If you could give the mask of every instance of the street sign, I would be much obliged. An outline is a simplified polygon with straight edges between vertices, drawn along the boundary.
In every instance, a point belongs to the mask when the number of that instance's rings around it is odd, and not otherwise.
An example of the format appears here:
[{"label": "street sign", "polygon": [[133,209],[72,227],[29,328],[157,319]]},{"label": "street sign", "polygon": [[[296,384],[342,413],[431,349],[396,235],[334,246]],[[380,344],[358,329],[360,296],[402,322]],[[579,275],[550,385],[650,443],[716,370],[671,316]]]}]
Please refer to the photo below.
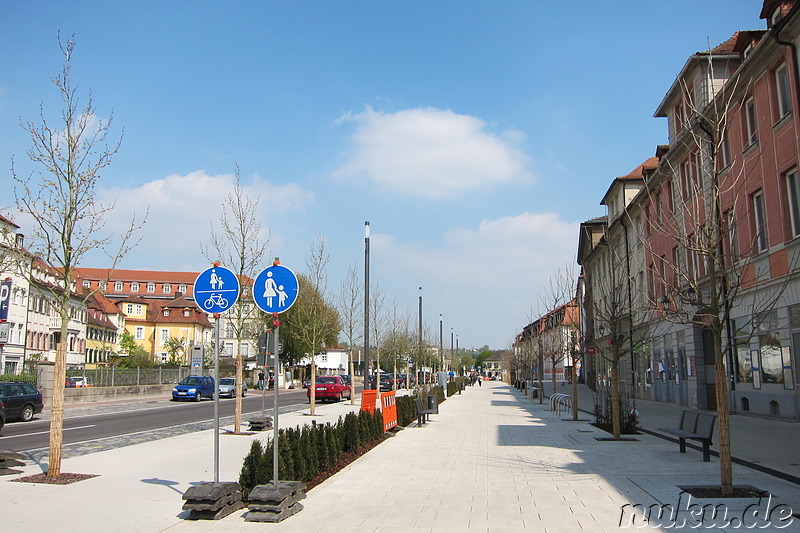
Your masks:
[{"label": "street sign", "polygon": [[253,297],[257,306],[262,310],[268,313],[281,313],[290,308],[297,299],[298,291],[298,279],[291,270],[281,265],[274,265],[261,271],[255,279],[253,287]]},{"label": "street sign", "polygon": [[193,292],[196,303],[205,311],[209,313],[221,313],[232,307],[239,297],[239,282],[234,273],[225,267],[215,266],[200,273],[194,284]]},{"label": "street sign", "polygon": [[0,283],[0,322],[8,320],[8,313],[9,309],[12,283],[11,279],[9,278]]}]

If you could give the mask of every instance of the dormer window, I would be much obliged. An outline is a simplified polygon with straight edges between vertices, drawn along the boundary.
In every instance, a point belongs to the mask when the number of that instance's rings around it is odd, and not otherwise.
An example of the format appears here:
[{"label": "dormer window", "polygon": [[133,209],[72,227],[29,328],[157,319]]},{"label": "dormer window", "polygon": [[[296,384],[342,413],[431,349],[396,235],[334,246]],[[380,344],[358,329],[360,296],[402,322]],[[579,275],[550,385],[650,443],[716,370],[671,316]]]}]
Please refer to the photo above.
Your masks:
[{"label": "dormer window", "polygon": [[171,284],[168,283],[164,283],[163,286],[163,292],[166,294],[171,292]]},{"label": "dormer window", "polygon": [[781,8],[779,5],[778,7],[776,7],[769,19],[769,26],[770,28],[783,18]]},{"label": "dormer window", "polygon": [[190,317],[190,311],[189,309],[185,309],[183,312],[183,316],[186,317]]},{"label": "dormer window", "polygon": [[83,283],[83,287],[88,289],[89,287],[90,289],[90,281],[86,280],[84,280]]},{"label": "dormer window", "polygon": [[117,281],[119,282],[115,282],[115,291],[119,292],[123,290],[123,282],[121,282]]},{"label": "dormer window", "polygon": [[139,292],[139,284],[138,282],[135,282],[131,283],[131,292]]},{"label": "dormer window", "polygon": [[186,294],[187,290],[187,288],[186,284],[180,284],[178,289],[182,294]]},{"label": "dormer window", "polygon": [[154,293],[155,291],[155,284],[153,283],[148,283],[147,286],[147,292],[150,293]]},{"label": "dormer window", "polygon": [[169,317],[170,313],[169,309],[164,309],[163,312],[163,316],[165,317]]}]

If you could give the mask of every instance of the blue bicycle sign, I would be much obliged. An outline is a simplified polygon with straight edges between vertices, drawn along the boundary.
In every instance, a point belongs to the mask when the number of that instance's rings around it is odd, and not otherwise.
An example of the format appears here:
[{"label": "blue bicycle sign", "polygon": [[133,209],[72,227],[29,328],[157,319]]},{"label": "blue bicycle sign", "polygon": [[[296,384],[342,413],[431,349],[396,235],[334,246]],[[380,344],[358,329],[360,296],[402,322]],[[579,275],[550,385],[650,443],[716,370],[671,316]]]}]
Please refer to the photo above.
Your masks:
[{"label": "blue bicycle sign", "polygon": [[208,313],[221,313],[227,310],[239,299],[239,282],[234,273],[225,267],[215,266],[202,272],[195,281],[193,290],[195,301]]}]

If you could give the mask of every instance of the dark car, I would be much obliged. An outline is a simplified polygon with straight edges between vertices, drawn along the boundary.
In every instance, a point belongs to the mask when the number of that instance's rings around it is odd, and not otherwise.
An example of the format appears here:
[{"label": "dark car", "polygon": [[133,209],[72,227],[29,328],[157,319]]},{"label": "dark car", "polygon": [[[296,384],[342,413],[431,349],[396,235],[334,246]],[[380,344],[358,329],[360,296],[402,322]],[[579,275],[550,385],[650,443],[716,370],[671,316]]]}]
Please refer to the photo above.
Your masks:
[{"label": "dark car", "polygon": [[[380,391],[389,391],[394,390],[393,381],[393,374],[381,374],[380,379]],[[376,379],[374,375],[369,379],[370,388],[374,389],[375,387]]]},{"label": "dark car", "polygon": [[77,383],[75,379],[71,377],[66,377],[65,380],[65,387],[68,388],[75,388],[77,387]]},{"label": "dark car", "polygon": [[341,375],[339,376],[346,385],[349,386],[351,385],[351,377],[348,375]]},{"label": "dark car", "polygon": [[43,405],[42,394],[33,385],[23,382],[2,382],[0,385],[0,400],[5,403],[6,416],[10,420],[30,421],[34,416],[42,411]]},{"label": "dark car", "polygon": [[214,378],[210,376],[188,376],[172,389],[172,400],[175,401],[185,399],[190,399],[199,402],[202,397],[213,399],[215,392],[215,387]]},{"label": "dark car", "polygon": [[6,419],[6,414],[4,404],[4,402],[0,401],[0,430],[5,425]]}]

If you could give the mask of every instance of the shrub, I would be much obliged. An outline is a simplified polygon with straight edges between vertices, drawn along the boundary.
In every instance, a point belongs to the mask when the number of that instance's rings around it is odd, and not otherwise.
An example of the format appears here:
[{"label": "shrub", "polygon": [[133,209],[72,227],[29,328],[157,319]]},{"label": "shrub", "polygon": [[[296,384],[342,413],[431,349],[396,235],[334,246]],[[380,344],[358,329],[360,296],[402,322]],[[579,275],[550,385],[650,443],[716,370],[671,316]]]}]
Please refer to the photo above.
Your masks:
[{"label": "shrub", "polygon": [[25,382],[34,385],[37,383],[36,376],[33,374],[21,373],[23,374],[14,374],[4,373],[0,375],[0,381],[11,382]]},{"label": "shrub", "polygon": [[415,420],[417,416],[414,398],[409,396],[396,397],[396,402],[398,425],[405,427]]},{"label": "shrub", "polygon": [[[318,424],[314,421],[308,426],[289,428],[279,430],[278,457],[280,479],[288,480],[311,481],[317,474],[334,466],[339,460],[343,452],[357,453],[365,444],[377,441],[383,438],[383,426],[381,410],[377,410],[374,414],[364,411],[357,413],[348,413],[344,418],[340,417],[336,424]],[[273,461],[274,449],[271,441],[264,446],[258,441],[254,441],[240,471],[239,482],[242,488],[242,493],[245,500],[253,487],[270,482],[273,478]]]}]

